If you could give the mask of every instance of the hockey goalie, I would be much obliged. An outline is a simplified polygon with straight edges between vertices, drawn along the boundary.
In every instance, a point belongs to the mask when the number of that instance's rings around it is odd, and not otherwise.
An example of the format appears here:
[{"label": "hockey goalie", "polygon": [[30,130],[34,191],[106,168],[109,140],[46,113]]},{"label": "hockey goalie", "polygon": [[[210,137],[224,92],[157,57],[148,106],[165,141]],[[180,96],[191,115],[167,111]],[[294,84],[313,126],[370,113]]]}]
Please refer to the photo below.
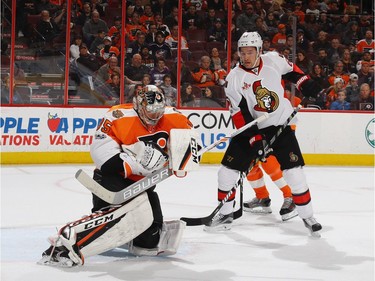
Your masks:
[{"label": "hockey goalie", "polygon": [[[115,192],[122,190],[131,184],[170,164],[170,135],[172,130],[192,131],[192,125],[188,119],[174,108],[165,106],[165,99],[161,89],[149,84],[136,94],[133,100],[133,105],[129,104],[114,106],[107,112],[97,130],[90,150],[91,156],[96,166],[93,177],[95,181],[110,191]],[[55,236],[48,238],[51,245],[43,254],[39,264],[70,267],[84,264],[84,259],[121,246],[127,248],[130,254],[138,255],[171,255],[176,253],[186,224],[181,220],[169,221],[163,221],[163,215],[158,195],[153,187],[120,205],[111,205],[93,194],[93,206],[91,214],[68,224],[62,227]],[[175,169],[179,172],[184,169]]]}]

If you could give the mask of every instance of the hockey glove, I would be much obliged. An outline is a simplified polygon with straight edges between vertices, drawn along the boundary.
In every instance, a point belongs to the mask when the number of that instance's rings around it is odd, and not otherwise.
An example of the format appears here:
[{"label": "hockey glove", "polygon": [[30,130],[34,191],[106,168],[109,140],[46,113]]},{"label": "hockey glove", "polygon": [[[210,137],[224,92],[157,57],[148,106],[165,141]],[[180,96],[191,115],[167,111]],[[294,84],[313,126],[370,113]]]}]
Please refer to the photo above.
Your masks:
[{"label": "hockey glove", "polygon": [[266,159],[271,152],[273,151],[272,148],[269,147],[264,135],[260,134],[257,134],[252,137],[249,142],[251,147],[256,151],[257,158],[258,156],[261,162],[266,162]]},{"label": "hockey glove", "polygon": [[151,172],[155,171],[161,168],[165,165],[168,160],[168,155],[156,144],[152,142],[145,142],[141,141],[129,146],[122,145],[125,152],[129,152],[142,167],[144,169]]}]

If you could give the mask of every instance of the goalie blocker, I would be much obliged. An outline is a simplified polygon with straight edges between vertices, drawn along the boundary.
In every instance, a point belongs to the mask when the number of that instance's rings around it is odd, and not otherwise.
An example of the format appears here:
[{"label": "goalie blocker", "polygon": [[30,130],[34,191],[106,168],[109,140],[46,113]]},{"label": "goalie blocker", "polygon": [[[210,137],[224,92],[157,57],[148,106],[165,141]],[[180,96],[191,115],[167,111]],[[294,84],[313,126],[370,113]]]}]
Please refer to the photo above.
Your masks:
[{"label": "goalie blocker", "polygon": [[132,240],[148,229],[153,222],[153,211],[147,193],[143,193],[123,206],[111,206],[78,220],[67,224],[60,229],[57,235],[49,239],[51,246],[42,254],[42,258],[38,263],[40,264],[67,267],[84,264],[84,259],[88,257],[96,255],[126,244],[128,249],[129,253],[136,255],[145,255],[149,256],[164,255],[171,255],[175,254],[179,245],[185,225],[185,222],[179,220],[164,222],[163,223],[158,244],[155,248],[143,248],[135,245]]}]

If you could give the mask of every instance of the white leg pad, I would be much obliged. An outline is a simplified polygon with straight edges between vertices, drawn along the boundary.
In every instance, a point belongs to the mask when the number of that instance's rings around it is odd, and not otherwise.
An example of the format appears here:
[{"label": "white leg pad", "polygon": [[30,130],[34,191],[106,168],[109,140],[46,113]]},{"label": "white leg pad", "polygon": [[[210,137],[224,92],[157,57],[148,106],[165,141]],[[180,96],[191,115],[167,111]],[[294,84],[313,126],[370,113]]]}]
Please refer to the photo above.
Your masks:
[{"label": "white leg pad", "polygon": [[[153,215],[151,206],[149,202],[147,194],[143,193],[127,204],[118,208],[113,208],[100,214],[94,214],[77,221],[64,226],[60,231],[60,237],[63,244],[70,251],[75,250],[73,255],[72,260],[77,263],[77,257],[81,258],[82,260],[79,264],[83,264],[83,259],[83,257],[87,257],[99,254],[122,245],[132,240],[150,227],[153,221]],[[108,230],[88,244],[80,248],[79,253],[77,253],[77,243],[79,246],[84,239],[92,239],[97,234],[96,231],[99,230],[99,227],[106,228],[109,223],[120,218],[116,224],[110,226]],[[83,236],[77,241],[77,236]],[[83,232],[84,234],[78,235]]]},{"label": "white leg pad", "polygon": [[129,253],[139,256],[158,256],[156,255],[164,256],[173,255],[177,252],[182,236],[184,230],[186,226],[186,222],[179,220],[175,220],[173,221],[169,221],[163,222],[163,224],[159,242],[156,248],[150,249],[134,246],[132,242],[130,243],[129,248]]}]

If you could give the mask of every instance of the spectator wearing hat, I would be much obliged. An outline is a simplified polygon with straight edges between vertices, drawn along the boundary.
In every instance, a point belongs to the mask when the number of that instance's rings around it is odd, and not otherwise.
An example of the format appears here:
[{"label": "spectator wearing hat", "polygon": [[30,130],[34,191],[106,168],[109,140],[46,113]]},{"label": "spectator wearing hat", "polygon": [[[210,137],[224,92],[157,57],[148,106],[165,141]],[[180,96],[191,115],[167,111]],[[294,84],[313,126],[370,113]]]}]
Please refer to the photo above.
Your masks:
[{"label": "spectator wearing hat", "polygon": [[340,77],[336,77],[334,80],[334,82],[333,86],[329,87],[326,92],[327,92],[326,97],[326,102],[325,107],[326,109],[330,109],[331,107],[331,103],[335,101],[337,99],[338,93],[340,90],[344,90],[345,81]]},{"label": "spectator wearing hat", "polygon": [[357,52],[361,53],[368,52],[374,52],[375,46],[375,41],[373,38],[373,32],[371,29],[367,29],[369,30],[366,30],[364,39],[359,40],[356,45]]},{"label": "spectator wearing hat", "polygon": [[358,75],[354,73],[353,73],[349,76],[350,78],[349,83],[345,89],[347,97],[346,98],[347,101],[352,103],[357,102],[358,102],[359,98],[359,90],[358,79]]},{"label": "spectator wearing hat", "polygon": [[258,16],[258,15],[254,13],[254,9],[252,4],[248,4],[247,6],[246,4],[245,10],[237,17],[236,22],[236,26],[238,30],[239,34],[243,34],[245,32],[254,30],[256,26],[255,25],[255,21]]},{"label": "spectator wearing hat", "polygon": [[149,45],[150,49],[152,55],[155,60],[160,58],[164,58],[166,60],[171,58],[171,49],[169,45],[165,42],[165,36],[163,32],[162,31],[158,31],[157,30],[156,35],[155,43]]},{"label": "spectator wearing hat", "polygon": [[221,19],[220,18],[216,18],[218,19],[215,19],[215,23],[214,26],[208,29],[208,42],[215,41],[224,43],[226,41],[227,37],[227,31]]},{"label": "spectator wearing hat", "polygon": [[275,46],[281,45],[285,45],[287,36],[286,35],[286,28],[285,24],[279,24],[278,27],[278,32],[273,36],[272,43]]},{"label": "spectator wearing hat", "polygon": [[342,42],[344,45],[348,45],[351,43],[355,45],[356,45],[358,41],[362,39],[364,37],[360,29],[359,28],[358,23],[355,21],[351,21],[349,24],[349,28],[344,34],[342,38]]},{"label": "spectator wearing hat", "polygon": [[[352,108],[355,110],[361,110],[370,111],[374,111],[374,103],[373,88],[371,88],[369,84],[365,83],[364,82],[361,86],[360,84],[360,94],[358,102],[353,102],[352,104]],[[371,92],[372,90],[372,94]]]},{"label": "spectator wearing hat", "polygon": [[111,57],[116,56],[114,57],[119,57],[120,53],[119,49],[117,47],[113,46],[112,47],[112,42],[111,37],[107,36],[103,38],[104,47],[100,50],[99,55],[105,62],[108,62],[108,59]]},{"label": "spectator wearing hat", "polygon": [[346,99],[346,94],[345,90],[342,89],[338,91],[337,95],[337,99],[331,103],[330,108],[330,110],[350,110],[351,108],[351,104]]}]

